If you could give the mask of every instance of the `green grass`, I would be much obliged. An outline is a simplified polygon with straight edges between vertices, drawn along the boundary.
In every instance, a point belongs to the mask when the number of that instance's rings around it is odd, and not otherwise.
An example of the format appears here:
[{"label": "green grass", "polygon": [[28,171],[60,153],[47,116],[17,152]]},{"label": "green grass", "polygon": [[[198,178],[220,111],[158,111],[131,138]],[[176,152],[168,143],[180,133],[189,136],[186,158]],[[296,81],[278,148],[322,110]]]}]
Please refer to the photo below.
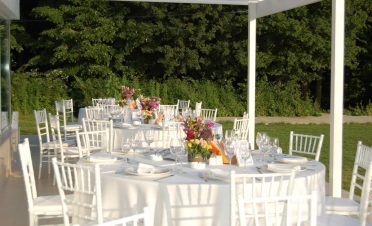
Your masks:
[{"label": "green grass", "polygon": [[[267,132],[270,137],[279,137],[280,145],[285,153],[288,152],[289,142],[289,134],[292,130],[298,133],[319,135],[324,133],[325,137],[323,144],[320,160],[326,166],[327,172],[326,180],[328,181],[329,177],[329,169],[330,143],[330,125],[326,124],[317,125],[313,124],[304,125],[302,124],[281,124],[256,124],[256,131]],[[357,144],[358,140],[369,146],[372,146],[372,123],[356,124],[352,124],[344,124],[343,137],[343,189],[349,190],[351,175],[353,167]],[[224,129],[232,129],[232,122],[222,122]]]},{"label": "green grass", "polygon": [[[329,155],[330,133],[330,125],[326,124],[316,125],[318,124],[281,124],[256,124],[256,131],[267,132],[270,137],[279,137],[280,145],[285,153],[288,151],[289,141],[289,134],[292,130],[298,133],[309,134],[324,134],[325,136],[320,159],[321,162],[326,165],[327,171],[326,179],[328,180],[329,176]],[[366,123],[364,124],[344,124],[343,139],[343,189],[348,190],[350,185],[351,174],[352,172],[357,143],[359,141],[361,141],[368,146],[372,146],[372,123]],[[22,135],[31,134],[36,134],[36,130],[34,116],[31,114],[28,115],[20,114],[20,127]],[[231,122],[221,122],[225,131],[227,129],[232,129],[233,123]]]}]

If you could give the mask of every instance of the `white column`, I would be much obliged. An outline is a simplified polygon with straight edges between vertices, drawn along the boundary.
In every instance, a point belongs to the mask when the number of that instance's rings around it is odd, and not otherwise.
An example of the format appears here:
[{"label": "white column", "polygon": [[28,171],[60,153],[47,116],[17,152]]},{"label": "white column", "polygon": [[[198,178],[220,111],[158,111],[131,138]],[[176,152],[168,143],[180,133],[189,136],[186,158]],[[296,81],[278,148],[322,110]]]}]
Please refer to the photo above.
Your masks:
[{"label": "white column", "polygon": [[249,122],[249,135],[248,139],[251,147],[254,147],[255,131],[255,100],[256,90],[255,92],[256,84],[256,17],[257,9],[256,4],[249,4],[248,25],[248,72],[247,85],[248,89],[247,98],[247,103]]},{"label": "white column", "polygon": [[343,99],[344,91],[343,93],[344,79],[344,22],[345,18],[344,14],[345,6],[345,0],[332,0],[332,50],[331,73],[331,111],[330,134],[330,191],[333,197],[341,197],[342,187],[342,158],[343,128]]}]

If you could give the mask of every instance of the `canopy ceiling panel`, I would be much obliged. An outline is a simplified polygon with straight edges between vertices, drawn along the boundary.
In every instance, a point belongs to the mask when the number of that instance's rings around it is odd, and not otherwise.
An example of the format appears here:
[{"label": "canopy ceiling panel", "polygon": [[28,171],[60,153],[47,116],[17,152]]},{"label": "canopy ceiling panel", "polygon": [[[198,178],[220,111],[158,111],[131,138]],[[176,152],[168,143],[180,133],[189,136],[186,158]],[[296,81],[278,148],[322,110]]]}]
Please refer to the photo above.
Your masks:
[{"label": "canopy ceiling panel", "polygon": [[298,7],[310,4],[321,1],[322,0],[279,0],[281,1],[275,0],[113,0],[116,1],[128,1],[147,2],[151,2],[174,3],[184,3],[207,4],[211,4],[234,5],[244,5],[257,4],[256,18],[262,17],[288,10]]},{"label": "canopy ceiling panel", "polygon": [[15,20],[20,18],[19,1],[20,0],[0,0],[0,18],[5,19]]}]

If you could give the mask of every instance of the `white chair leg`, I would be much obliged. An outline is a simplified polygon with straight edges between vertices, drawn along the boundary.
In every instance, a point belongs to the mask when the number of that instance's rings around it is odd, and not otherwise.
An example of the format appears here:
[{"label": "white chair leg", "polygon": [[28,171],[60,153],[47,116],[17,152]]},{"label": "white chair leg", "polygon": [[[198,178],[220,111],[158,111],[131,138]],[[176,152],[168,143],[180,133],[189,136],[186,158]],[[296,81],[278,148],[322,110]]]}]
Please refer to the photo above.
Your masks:
[{"label": "white chair leg", "polygon": [[38,179],[42,178],[41,177],[41,173],[43,161],[43,152],[40,152],[40,159],[39,166]]},{"label": "white chair leg", "polygon": [[35,224],[35,219],[36,221],[35,217],[37,217],[31,213],[29,213],[29,226],[34,226]]}]

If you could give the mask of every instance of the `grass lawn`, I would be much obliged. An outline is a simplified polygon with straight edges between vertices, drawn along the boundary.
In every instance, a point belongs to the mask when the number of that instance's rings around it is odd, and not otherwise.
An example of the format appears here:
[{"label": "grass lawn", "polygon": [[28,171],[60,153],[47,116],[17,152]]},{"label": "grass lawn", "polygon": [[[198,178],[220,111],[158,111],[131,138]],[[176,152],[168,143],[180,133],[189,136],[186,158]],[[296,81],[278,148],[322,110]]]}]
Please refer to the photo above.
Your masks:
[{"label": "grass lawn", "polygon": [[[330,125],[326,124],[317,125],[315,124],[310,124],[306,125],[300,124],[295,125],[293,124],[281,124],[256,124],[256,131],[267,132],[270,137],[279,137],[280,145],[285,153],[288,152],[289,140],[289,134],[292,130],[298,133],[319,135],[324,133],[325,137],[323,144],[322,152],[319,160],[327,166],[327,175],[326,179],[328,180],[329,151],[330,137]],[[372,146],[372,123],[366,123],[364,124],[344,124],[343,154],[343,189],[349,189],[357,143],[359,141],[361,141],[368,146]],[[34,117],[32,114],[28,115],[20,114],[20,123],[19,123],[22,135],[29,134],[36,134],[36,129]],[[233,123],[231,122],[221,122],[224,129],[232,129]]]}]

